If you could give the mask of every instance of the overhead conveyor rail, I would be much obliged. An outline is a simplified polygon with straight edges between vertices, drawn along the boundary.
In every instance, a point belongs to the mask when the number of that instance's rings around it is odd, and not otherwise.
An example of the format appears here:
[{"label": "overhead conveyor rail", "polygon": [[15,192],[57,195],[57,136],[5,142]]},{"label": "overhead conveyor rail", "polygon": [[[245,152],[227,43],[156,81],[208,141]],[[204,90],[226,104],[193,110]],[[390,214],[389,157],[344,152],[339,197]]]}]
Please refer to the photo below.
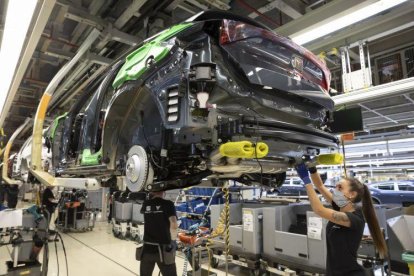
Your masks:
[{"label": "overhead conveyor rail", "polygon": [[362,89],[332,97],[335,103],[335,106],[360,104],[362,103],[389,97],[401,95],[414,92],[414,77],[411,77],[397,81]]}]

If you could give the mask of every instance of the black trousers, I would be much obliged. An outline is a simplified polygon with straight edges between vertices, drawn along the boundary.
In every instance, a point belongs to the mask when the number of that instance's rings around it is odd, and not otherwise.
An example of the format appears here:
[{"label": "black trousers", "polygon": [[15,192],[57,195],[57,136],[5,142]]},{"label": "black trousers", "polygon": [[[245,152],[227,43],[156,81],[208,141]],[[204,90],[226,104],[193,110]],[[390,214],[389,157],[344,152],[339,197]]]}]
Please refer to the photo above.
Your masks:
[{"label": "black trousers", "polygon": [[158,266],[163,276],[177,276],[176,268],[176,264],[164,265],[166,264],[161,263],[159,253],[148,253],[144,250],[142,258],[140,264],[140,276],[152,276],[153,271],[155,267],[155,263]]}]

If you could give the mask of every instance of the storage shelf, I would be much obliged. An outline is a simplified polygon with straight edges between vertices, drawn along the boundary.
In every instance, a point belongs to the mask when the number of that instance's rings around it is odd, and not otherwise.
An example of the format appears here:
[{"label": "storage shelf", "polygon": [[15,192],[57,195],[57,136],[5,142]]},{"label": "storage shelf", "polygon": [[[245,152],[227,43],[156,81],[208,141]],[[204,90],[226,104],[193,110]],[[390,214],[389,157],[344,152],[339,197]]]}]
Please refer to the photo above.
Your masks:
[{"label": "storage shelf", "polygon": [[185,194],[186,197],[195,197],[206,198],[210,198],[213,196],[201,195],[197,195]]},{"label": "storage shelf", "polygon": [[176,211],[178,214],[179,212],[181,216],[185,215],[198,216],[203,216],[204,214],[191,213],[187,212]]}]

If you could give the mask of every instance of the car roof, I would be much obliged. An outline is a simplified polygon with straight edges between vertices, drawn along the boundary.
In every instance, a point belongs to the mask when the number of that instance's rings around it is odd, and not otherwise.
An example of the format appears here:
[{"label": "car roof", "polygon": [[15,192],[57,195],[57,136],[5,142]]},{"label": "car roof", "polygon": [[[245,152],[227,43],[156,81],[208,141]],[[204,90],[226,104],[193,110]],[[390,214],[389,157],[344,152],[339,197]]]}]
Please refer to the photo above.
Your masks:
[{"label": "car roof", "polygon": [[412,182],[405,180],[394,180],[396,181],[392,181],[378,182],[370,183],[369,186],[374,185],[379,185],[394,184],[394,183],[401,184],[414,185]]}]

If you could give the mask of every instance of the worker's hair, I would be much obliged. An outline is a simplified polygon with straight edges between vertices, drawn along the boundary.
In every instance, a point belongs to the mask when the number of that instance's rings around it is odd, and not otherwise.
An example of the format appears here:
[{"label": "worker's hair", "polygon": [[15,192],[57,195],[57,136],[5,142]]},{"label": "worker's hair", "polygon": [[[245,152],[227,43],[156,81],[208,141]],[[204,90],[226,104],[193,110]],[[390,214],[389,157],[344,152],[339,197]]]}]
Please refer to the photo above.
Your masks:
[{"label": "worker's hair", "polygon": [[356,179],[352,178],[345,178],[348,182],[350,186],[350,190],[357,192],[357,195],[353,201],[355,203],[362,201],[362,209],[365,219],[367,223],[372,237],[375,245],[381,257],[384,258],[387,256],[387,246],[382,232],[380,228],[373,204],[370,191],[369,191],[368,187]]}]

